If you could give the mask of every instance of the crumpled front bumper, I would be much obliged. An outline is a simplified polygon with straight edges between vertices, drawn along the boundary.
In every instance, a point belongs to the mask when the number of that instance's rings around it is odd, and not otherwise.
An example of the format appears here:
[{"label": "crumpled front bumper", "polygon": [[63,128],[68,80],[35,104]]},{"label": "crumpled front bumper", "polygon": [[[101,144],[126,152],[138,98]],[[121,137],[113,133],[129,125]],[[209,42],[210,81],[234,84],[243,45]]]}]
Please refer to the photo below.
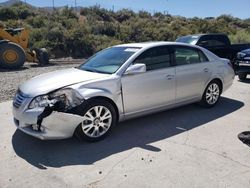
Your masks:
[{"label": "crumpled front bumper", "polygon": [[32,99],[28,98],[23,101],[22,106],[21,106],[17,109],[14,105],[13,108],[14,122],[17,128],[23,132],[27,134],[43,140],[57,139],[61,139],[68,138],[72,137],[77,126],[83,121],[83,117],[78,115],[66,113],[64,112],[58,112],[54,111],[49,115],[48,116],[43,118],[39,128],[38,121],[38,117],[44,112],[45,108],[42,108],[28,109],[28,105]]}]

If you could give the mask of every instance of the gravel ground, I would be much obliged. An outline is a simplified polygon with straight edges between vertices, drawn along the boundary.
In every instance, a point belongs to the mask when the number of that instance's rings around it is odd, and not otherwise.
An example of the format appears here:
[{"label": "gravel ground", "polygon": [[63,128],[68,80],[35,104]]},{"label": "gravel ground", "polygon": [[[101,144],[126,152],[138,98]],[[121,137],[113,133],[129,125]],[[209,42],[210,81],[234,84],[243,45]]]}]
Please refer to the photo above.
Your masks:
[{"label": "gravel ground", "polygon": [[74,67],[79,65],[84,60],[78,60],[76,61],[64,62],[60,61],[56,61],[52,62],[49,66],[45,66],[41,67],[34,63],[25,63],[23,67],[17,70],[12,70],[0,69],[0,81],[1,85],[0,90],[0,102],[6,101],[12,99],[17,89],[18,85],[27,80],[35,76],[40,75],[40,74],[49,72],[62,69]]}]

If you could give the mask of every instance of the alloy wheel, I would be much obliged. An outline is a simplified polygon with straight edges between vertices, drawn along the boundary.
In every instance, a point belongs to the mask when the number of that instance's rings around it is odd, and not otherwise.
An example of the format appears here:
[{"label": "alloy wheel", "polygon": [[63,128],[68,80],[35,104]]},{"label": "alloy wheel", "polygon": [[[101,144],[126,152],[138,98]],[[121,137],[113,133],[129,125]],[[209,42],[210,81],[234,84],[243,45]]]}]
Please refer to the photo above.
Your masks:
[{"label": "alloy wheel", "polygon": [[111,125],[112,121],[112,115],[109,109],[103,106],[95,106],[93,107],[87,111],[83,117],[84,119],[82,123],[81,124],[82,131],[88,136],[92,138],[96,138],[101,136],[105,134],[109,129]]},{"label": "alloy wheel", "polygon": [[207,88],[206,95],[206,100],[208,104],[212,105],[216,103],[220,95],[220,89],[217,83],[213,83]]}]

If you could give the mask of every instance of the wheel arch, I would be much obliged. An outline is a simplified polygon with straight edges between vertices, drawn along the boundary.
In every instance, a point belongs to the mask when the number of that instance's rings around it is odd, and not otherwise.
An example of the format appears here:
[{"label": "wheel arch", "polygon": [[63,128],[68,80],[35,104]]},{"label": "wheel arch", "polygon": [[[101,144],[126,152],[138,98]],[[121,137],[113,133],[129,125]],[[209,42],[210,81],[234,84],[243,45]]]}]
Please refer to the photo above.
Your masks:
[{"label": "wheel arch", "polygon": [[219,84],[220,90],[222,94],[223,90],[223,83],[221,79],[219,78],[215,78],[213,79],[208,83],[210,83],[214,81],[218,82]]},{"label": "wheel arch", "polygon": [[96,97],[92,97],[88,99],[87,100],[87,101],[96,100],[103,100],[110,103],[114,108],[116,113],[117,122],[118,122],[120,117],[119,116],[119,110],[115,102],[111,99],[105,96],[94,96]]},{"label": "wheel arch", "polygon": [[221,78],[217,77],[214,77],[208,81],[205,85],[204,90],[203,88],[203,92],[204,94],[205,90],[210,83],[214,81],[218,82],[219,83],[221,94],[223,91],[223,82]]}]

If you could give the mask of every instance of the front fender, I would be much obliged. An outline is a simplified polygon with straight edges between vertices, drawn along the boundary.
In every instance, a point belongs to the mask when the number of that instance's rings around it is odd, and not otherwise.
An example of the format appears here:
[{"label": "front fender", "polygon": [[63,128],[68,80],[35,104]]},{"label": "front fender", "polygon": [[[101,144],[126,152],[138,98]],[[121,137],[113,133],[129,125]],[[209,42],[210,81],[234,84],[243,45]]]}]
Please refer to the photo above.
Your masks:
[{"label": "front fender", "polygon": [[123,109],[122,98],[121,91],[116,91],[113,93],[110,91],[106,89],[100,88],[84,88],[79,90],[78,91],[80,95],[82,95],[85,100],[88,100],[92,98],[98,97],[102,97],[110,99],[116,106],[120,114],[123,114]]},{"label": "front fender", "polygon": [[110,98],[112,100],[114,100],[114,98],[111,92],[107,90],[103,89],[95,88],[85,88],[83,89],[82,89],[78,91],[86,100],[94,97],[101,97],[99,96]]}]

